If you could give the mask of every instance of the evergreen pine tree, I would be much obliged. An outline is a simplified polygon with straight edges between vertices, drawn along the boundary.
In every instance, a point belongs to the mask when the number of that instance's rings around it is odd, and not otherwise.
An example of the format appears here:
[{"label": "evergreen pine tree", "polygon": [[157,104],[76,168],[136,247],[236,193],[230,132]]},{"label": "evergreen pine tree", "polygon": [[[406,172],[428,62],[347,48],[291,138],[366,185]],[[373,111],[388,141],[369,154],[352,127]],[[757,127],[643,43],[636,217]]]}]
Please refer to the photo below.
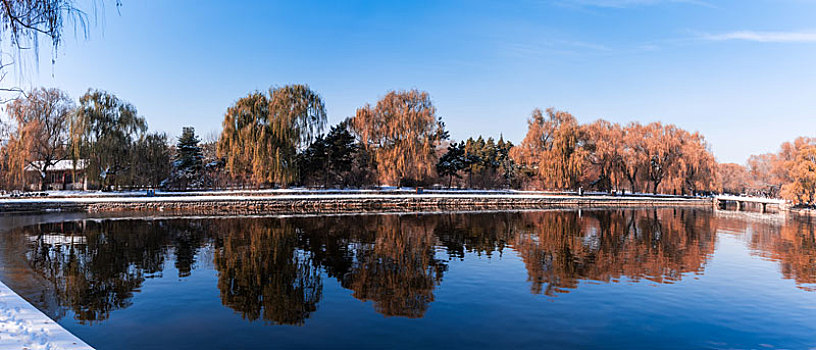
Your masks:
[{"label": "evergreen pine tree", "polygon": [[193,127],[184,127],[182,134],[177,143],[177,153],[174,162],[174,167],[179,170],[190,173],[199,173],[203,165],[203,152],[201,147],[199,146],[200,140],[197,136]]},{"label": "evergreen pine tree", "polygon": [[325,176],[328,160],[327,144],[324,135],[319,135],[305,150],[298,155],[297,159],[300,179],[301,184],[308,186],[313,184],[320,178],[325,186],[326,180]]},{"label": "evergreen pine tree", "polygon": [[203,187],[202,179],[203,175],[203,151],[200,145],[200,140],[197,136],[193,127],[184,127],[176,145],[176,153],[173,160],[173,168],[169,178],[161,183],[163,187],[169,187],[177,189],[186,189],[190,187]]},{"label": "evergreen pine tree", "polygon": [[513,147],[513,145],[510,141],[505,142],[501,134],[499,140],[497,144],[497,159],[499,163],[502,170],[502,176],[505,181],[505,185],[509,187],[511,185],[512,181],[515,176],[515,170],[516,166],[511,156],[510,158],[510,151]]},{"label": "evergreen pine tree", "polygon": [[340,124],[332,127],[330,132],[325,136],[327,165],[326,174],[334,177],[333,182],[344,182],[346,177],[345,174],[351,171],[355,155],[358,151],[358,146],[354,137],[349,131],[344,122]]},{"label": "evergreen pine tree", "polygon": [[465,143],[452,143],[449,145],[446,153],[440,157],[436,167],[437,172],[439,176],[449,176],[449,188],[452,188],[452,181],[454,177],[461,178],[461,177],[458,173],[466,168],[465,159],[466,158],[465,151]]},{"label": "evergreen pine tree", "polygon": [[354,136],[348,131],[345,122],[332,127],[327,135],[321,135],[306,149],[298,155],[298,165],[300,173],[301,183],[307,185],[321,183],[325,187],[336,185],[347,185],[349,180],[347,175],[352,169],[355,157],[359,149]]}]

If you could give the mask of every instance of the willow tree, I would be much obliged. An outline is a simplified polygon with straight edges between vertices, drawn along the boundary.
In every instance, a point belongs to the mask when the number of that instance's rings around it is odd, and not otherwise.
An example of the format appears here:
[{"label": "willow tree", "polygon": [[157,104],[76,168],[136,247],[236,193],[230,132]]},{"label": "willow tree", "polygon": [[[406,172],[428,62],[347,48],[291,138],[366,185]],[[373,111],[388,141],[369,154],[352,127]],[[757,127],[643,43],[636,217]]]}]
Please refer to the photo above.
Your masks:
[{"label": "willow tree", "polygon": [[775,166],[777,162],[777,155],[774,153],[764,153],[766,154],[753,155],[749,156],[747,163],[747,167],[750,189],[752,194],[775,197],[779,194],[779,191],[783,183],[777,173]]},{"label": "willow tree", "polygon": [[254,92],[239,100],[227,110],[223,124],[223,129],[218,146],[218,155],[226,159],[226,167],[234,179],[244,182],[251,181],[259,185],[269,183],[285,186],[297,178],[296,153],[306,148],[322,130],[326,123],[325,106],[320,96],[306,85],[288,85],[283,87],[270,89],[268,96],[259,92]]},{"label": "willow tree", "polygon": [[544,115],[540,109],[536,109],[528,121],[528,132],[521,144],[511,150],[511,155],[515,161],[529,170],[541,181],[544,187],[556,189],[573,188],[577,187],[582,174],[585,157],[585,151],[582,146],[583,132],[574,117],[569,113],[549,108]]},{"label": "willow tree", "polygon": [[19,133],[16,132],[11,125],[7,124],[0,120],[0,188],[5,190],[18,189],[22,190],[25,185],[26,150],[29,146],[30,140],[21,139]]},{"label": "willow tree", "polygon": [[717,165],[718,177],[720,181],[720,187],[723,193],[727,193],[739,195],[747,192],[751,185],[750,177],[748,171],[745,166],[734,163],[721,163]]},{"label": "willow tree", "polygon": [[103,188],[119,184],[116,175],[122,172],[130,165],[130,154],[134,141],[147,130],[147,124],[144,118],[138,116],[136,108],[129,103],[121,100],[114,95],[100,90],[90,90],[79,99],[80,103],[71,126],[74,159],[87,159],[87,172],[89,179],[97,180]]},{"label": "willow tree", "polygon": [[[64,25],[68,23],[78,24],[85,30],[86,16],[84,12],[75,7],[73,0],[4,0],[0,9],[0,25],[2,29],[0,36],[0,41],[7,42],[13,47],[22,48],[36,48],[42,35],[47,37],[55,49],[61,45]],[[119,6],[119,0],[115,4]]]},{"label": "willow tree", "polygon": [[[58,48],[62,45],[64,30],[66,25],[74,29],[75,35],[78,28],[86,38],[87,36],[87,14],[75,6],[76,1],[72,0],[3,0],[0,4],[0,82],[6,77],[8,67],[15,63],[14,60],[23,57],[22,52],[29,52],[33,54],[35,61],[38,59],[40,42],[50,43],[52,51],[52,62],[56,59]],[[22,94],[22,89],[15,87],[1,87],[0,91]],[[17,74],[25,74],[23,69],[19,69]],[[120,2],[116,0],[114,5],[119,6]],[[91,5],[95,7],[98,3],[94,1]]]},{"label": "willow tree", "polygon": [[647,169],[647,176],[652,185],[652,192],[656,194],[662,181],[669,176],[673,166],[682,156],[683,149],[682,136],[685,131],[673,125],[664,125],[658,122],[648,124],[644,128],[643,139],[645,142],[643,151],[648,162]]},{"label": "willow tree", "polygon": [[750,156],[747,166],[748,186],[752,192],[760,195],[777,196],[790,200],[798,204],[806,204],[811,205],[816,204],[816,138],[808,137],[797,137],[794,141],[783,143],[777,153],[770,153]]},{"label": "willow tree", "polygon": [[700,191],[707,191],[716,190],[717,184],[718,170],[717,163],[704,136],[698,132],[691,133],[684,131],[679,134],[681,138],[680,156],[677,163],[678,169],[678,178],[682,181],[681,190],[683,194],[689,193],[693,195]]},{"label": "willow tree", "polygon": [[796,152],[792,160],[786,164],[787,171],[789,175],[790,181],[782,186],[781,193],[784,199],[788,199],[801,204],[813,205],[816,201],[816,145],[810,143],[806,143],[796,148]]},{"label": "willow tree", "polygon": [[777,174],[778,181],[782,183],[780,193],[783,198],[794,201],[795,203],[813,205],[816,201],[816,138],[804,137],[798,137],[792,142],[784,142],[773,163],[773,173]]},{"label": "willow tree", "polygon": [[400,185],[412,182],[422,182],[433,174],[437,158],[435,151],[437,145],[448,136],[443,123],[436,115],[436,110],[427,92],[411,90],[409,91],[391,91],[373,107],[368,104],[356,111],[355,117],[351,118],[351,128],[358,137],[365,150],[374,154],[378,177],[381,182]]},{"label": "willow tree", "polygon": [[69,131],[70,117],[74,107],[73,103],[66,93],[54,88],[48,89],[40,88],[30,91],[27,95],[18,97],[7,106],[6,111],[15,124],[16,133],[14,139],[19,150],[14,156],[22,158],[27,166],[39,172],[41,190],[46,184],[46,176],[47,170],[58,162],[68,158]]},{"label": "willow tree", "polygon": [[587,137],[586,148],[588,152],[587,156],[587,160],[594,173],[595,177],[592,182],[598,189],[606,191],[618,188],[619,178],[619,164],[621,160],[624,147],[623,137],[624,135],[623,130],[619,124],[600,119],[583,127]]},{"label": "willow tree", "polygon": [[623,148],[620,154],[620,160],[618,163],[618,168],[622,176],[628,181],[631,193],[637,193],[639,190],[638,184],[648,163],[646,152],[645,127],[638,122],[632,122],[623,128]]}]

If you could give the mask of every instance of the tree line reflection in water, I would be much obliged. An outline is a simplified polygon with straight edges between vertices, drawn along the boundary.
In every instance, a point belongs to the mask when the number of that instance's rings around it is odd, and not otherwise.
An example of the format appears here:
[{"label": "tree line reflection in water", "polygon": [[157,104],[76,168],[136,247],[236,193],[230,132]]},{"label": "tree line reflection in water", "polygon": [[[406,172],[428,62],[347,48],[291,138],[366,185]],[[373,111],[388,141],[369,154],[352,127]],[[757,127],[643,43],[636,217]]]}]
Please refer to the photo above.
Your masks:
[{"label": "tree line reflection in water", "polygon": [[783,277],[795,280],[800,288],[811,290],[816,280],[816,247],[812,223],[795,221],[777,223],[718,217],[708,211],[662,209],[648,210],[506,212],[471,214],[385,215],[219,219],[89,220],[32,226],[17,230],[30,239],[24,256],[30,267],[47,280],[63,310],[70,310],[81,323],[105,321],[112,311],[130,306],[132,298],[148,277],[162,275],[166,261],[172,261],[180,278],[189,277],[198,264],[211,264],[218,273],[217,285],[222,303],[249,320],[262,320],[276,324],[302,325],[316,311],[322,296],[323,278],[335,279],[357,299],[372,302],[376,311],[387,316],[422,317],[434,299],[434,289],[442,282],[451,259],[468,259],[467,254],[490,257],[511,251],[518,255],[525,265],[532,293],[555,295],[577,288],[582,280],[609,282],[644,279],[662,284],[680,280],[688,273],[702,273],[708,258],[714,253],[717,228],[750,233],[749,246],[759,255],[780,262]]}]

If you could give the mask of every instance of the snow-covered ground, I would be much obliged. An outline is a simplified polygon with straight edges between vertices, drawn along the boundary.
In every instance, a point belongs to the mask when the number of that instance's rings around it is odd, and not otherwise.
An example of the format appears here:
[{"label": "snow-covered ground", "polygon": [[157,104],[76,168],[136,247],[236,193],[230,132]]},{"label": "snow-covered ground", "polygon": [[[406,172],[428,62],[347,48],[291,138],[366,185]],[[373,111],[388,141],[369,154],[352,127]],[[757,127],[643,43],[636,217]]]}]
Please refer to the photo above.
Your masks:
[{"label": "snow-covered ground", "polygon": [[[0,195],[0,203],[7,202],[138,202],[184,201],[197,200],[239,200],[273,198],[280,199],[306,199],[310,198],[331,199],[392,198],[440,197],[455,198],[538,198],[546,197],[561,198],[568,196],[578,196],[573,192],[532,191],[508,190],[438,189],[424,189],[420,195],[414,188],[383,187],[378,189],[308,189],[304,188],[248,190],[244,189],[207,191],[193,191],[177,192],[155,191],[154,196],[148,196],[146,191],[123,191],[109,192],[87,191],[47,191],[48,196],[13,197]],[[692,199],[696,197],[683,197],[670,195],[637,193],[638,194],[626,194],[626,198],[637,197],[655,199]],[[585,192],[582,198],[612,198],[609,193],[599,192]]]},{"label": "snow-covered ground", "polygon": [[[397,187],[386,186],[375,189],[363,189],[345,188],[341,189],[301,188],[303,187],[268,189],[233,189],[211,190],[174,191],[154,190],[156,196],[183,196],[224,195],[280,195],[303,194],[403,194],[417,193],[415,188]],[[20,198],[36,198],[38,194],[48,194],[44,197],[120,197],[147,196],[147,190],[110,191],[106,192],[95,191],[66,190],[62,191],[53,190],[45,191],[24,192],[25,196]],[[492,189],[488,190],[466,189],[424,189],[424,193],[482,193],[505,194],[552,194],[556,192]],[[0,198],[11,197],[11,193],[0,194]]]},{"label": "snow-covered ground", "polygon": [[94,349],[75,336],[27,302],[0,281],[0,349],[59,350]]},{"label": "snow-covered ground", "polygon": [[726,201],[754,202],[759,203],[781,204],[785,204],[786,202],[785,200],[779,199],[760,197],[743,196],[725,195],[719,195],[715,197],[716,199]]},{"label": "snow-covered ground", "polygon": [[339,193],[323,194],[319,193],[303,194],[282,194],[278,195],[262,194],[218,194],[198,195],[188,194],[173,196],[105,196],[101,197],[87,196],[61,197],[11,198],[0,198],[0,204],[9,203],[115,203],[134,202],[138,203],[161,202],[219,201],[285,200],[332,200],[355,199],[398,199],[421,198],[497,198],[536,199],[551,198],[555,200],[564,199],[604,200],[625,199],[636,199],[656,201],[695,201],[701,199],[692,197],[683,198],[663,196],[637,196],[613,197],[606,195],[585,195],[580,197],[573,195],[529,194],[449,193],[398,194],[360,193]]}]

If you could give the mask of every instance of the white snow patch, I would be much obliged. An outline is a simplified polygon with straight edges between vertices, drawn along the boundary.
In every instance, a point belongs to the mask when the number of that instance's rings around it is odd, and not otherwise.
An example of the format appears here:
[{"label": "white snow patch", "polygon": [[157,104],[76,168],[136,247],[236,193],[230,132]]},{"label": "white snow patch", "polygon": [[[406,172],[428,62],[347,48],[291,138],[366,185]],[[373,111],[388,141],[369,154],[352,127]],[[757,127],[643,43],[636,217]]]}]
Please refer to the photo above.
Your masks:
[{"label": "white snow patch", "polygon": [[63,350],[94,349],[75,336],[27,302],[0,281],[0,349]]},{"label": "white snow patch", "polygon": [[526,199],[539,199],[548,198],[556,200],[561,199],[612,200],[636,200],[669,201],[673,202],[682,201],[696,201],[700,198],[685,198],[654,196],[636,196],[618,197],[591,195],[583,196],[532,194],[470,194],[466,193],[458,194],[428,193],[424,194],[307,194],[275,195],[193,195],[150,197],[74,197],[52,198],[47,197],[14,199],[0,199],[0,203],[124,203],[179,202],[234,201],[281,200],[303,200],[316,199],[331,200],[354,199],[398,199],[421,198],[503,198]]},{"label": "white snow patch", "polygon": [[785,204],[786,202],[785,200],[779,199],[760,197],[745,196],[723,195],[714,196],[716,199],[724,201],[730,201],[753,202],[762,203],[779,204]]}]

